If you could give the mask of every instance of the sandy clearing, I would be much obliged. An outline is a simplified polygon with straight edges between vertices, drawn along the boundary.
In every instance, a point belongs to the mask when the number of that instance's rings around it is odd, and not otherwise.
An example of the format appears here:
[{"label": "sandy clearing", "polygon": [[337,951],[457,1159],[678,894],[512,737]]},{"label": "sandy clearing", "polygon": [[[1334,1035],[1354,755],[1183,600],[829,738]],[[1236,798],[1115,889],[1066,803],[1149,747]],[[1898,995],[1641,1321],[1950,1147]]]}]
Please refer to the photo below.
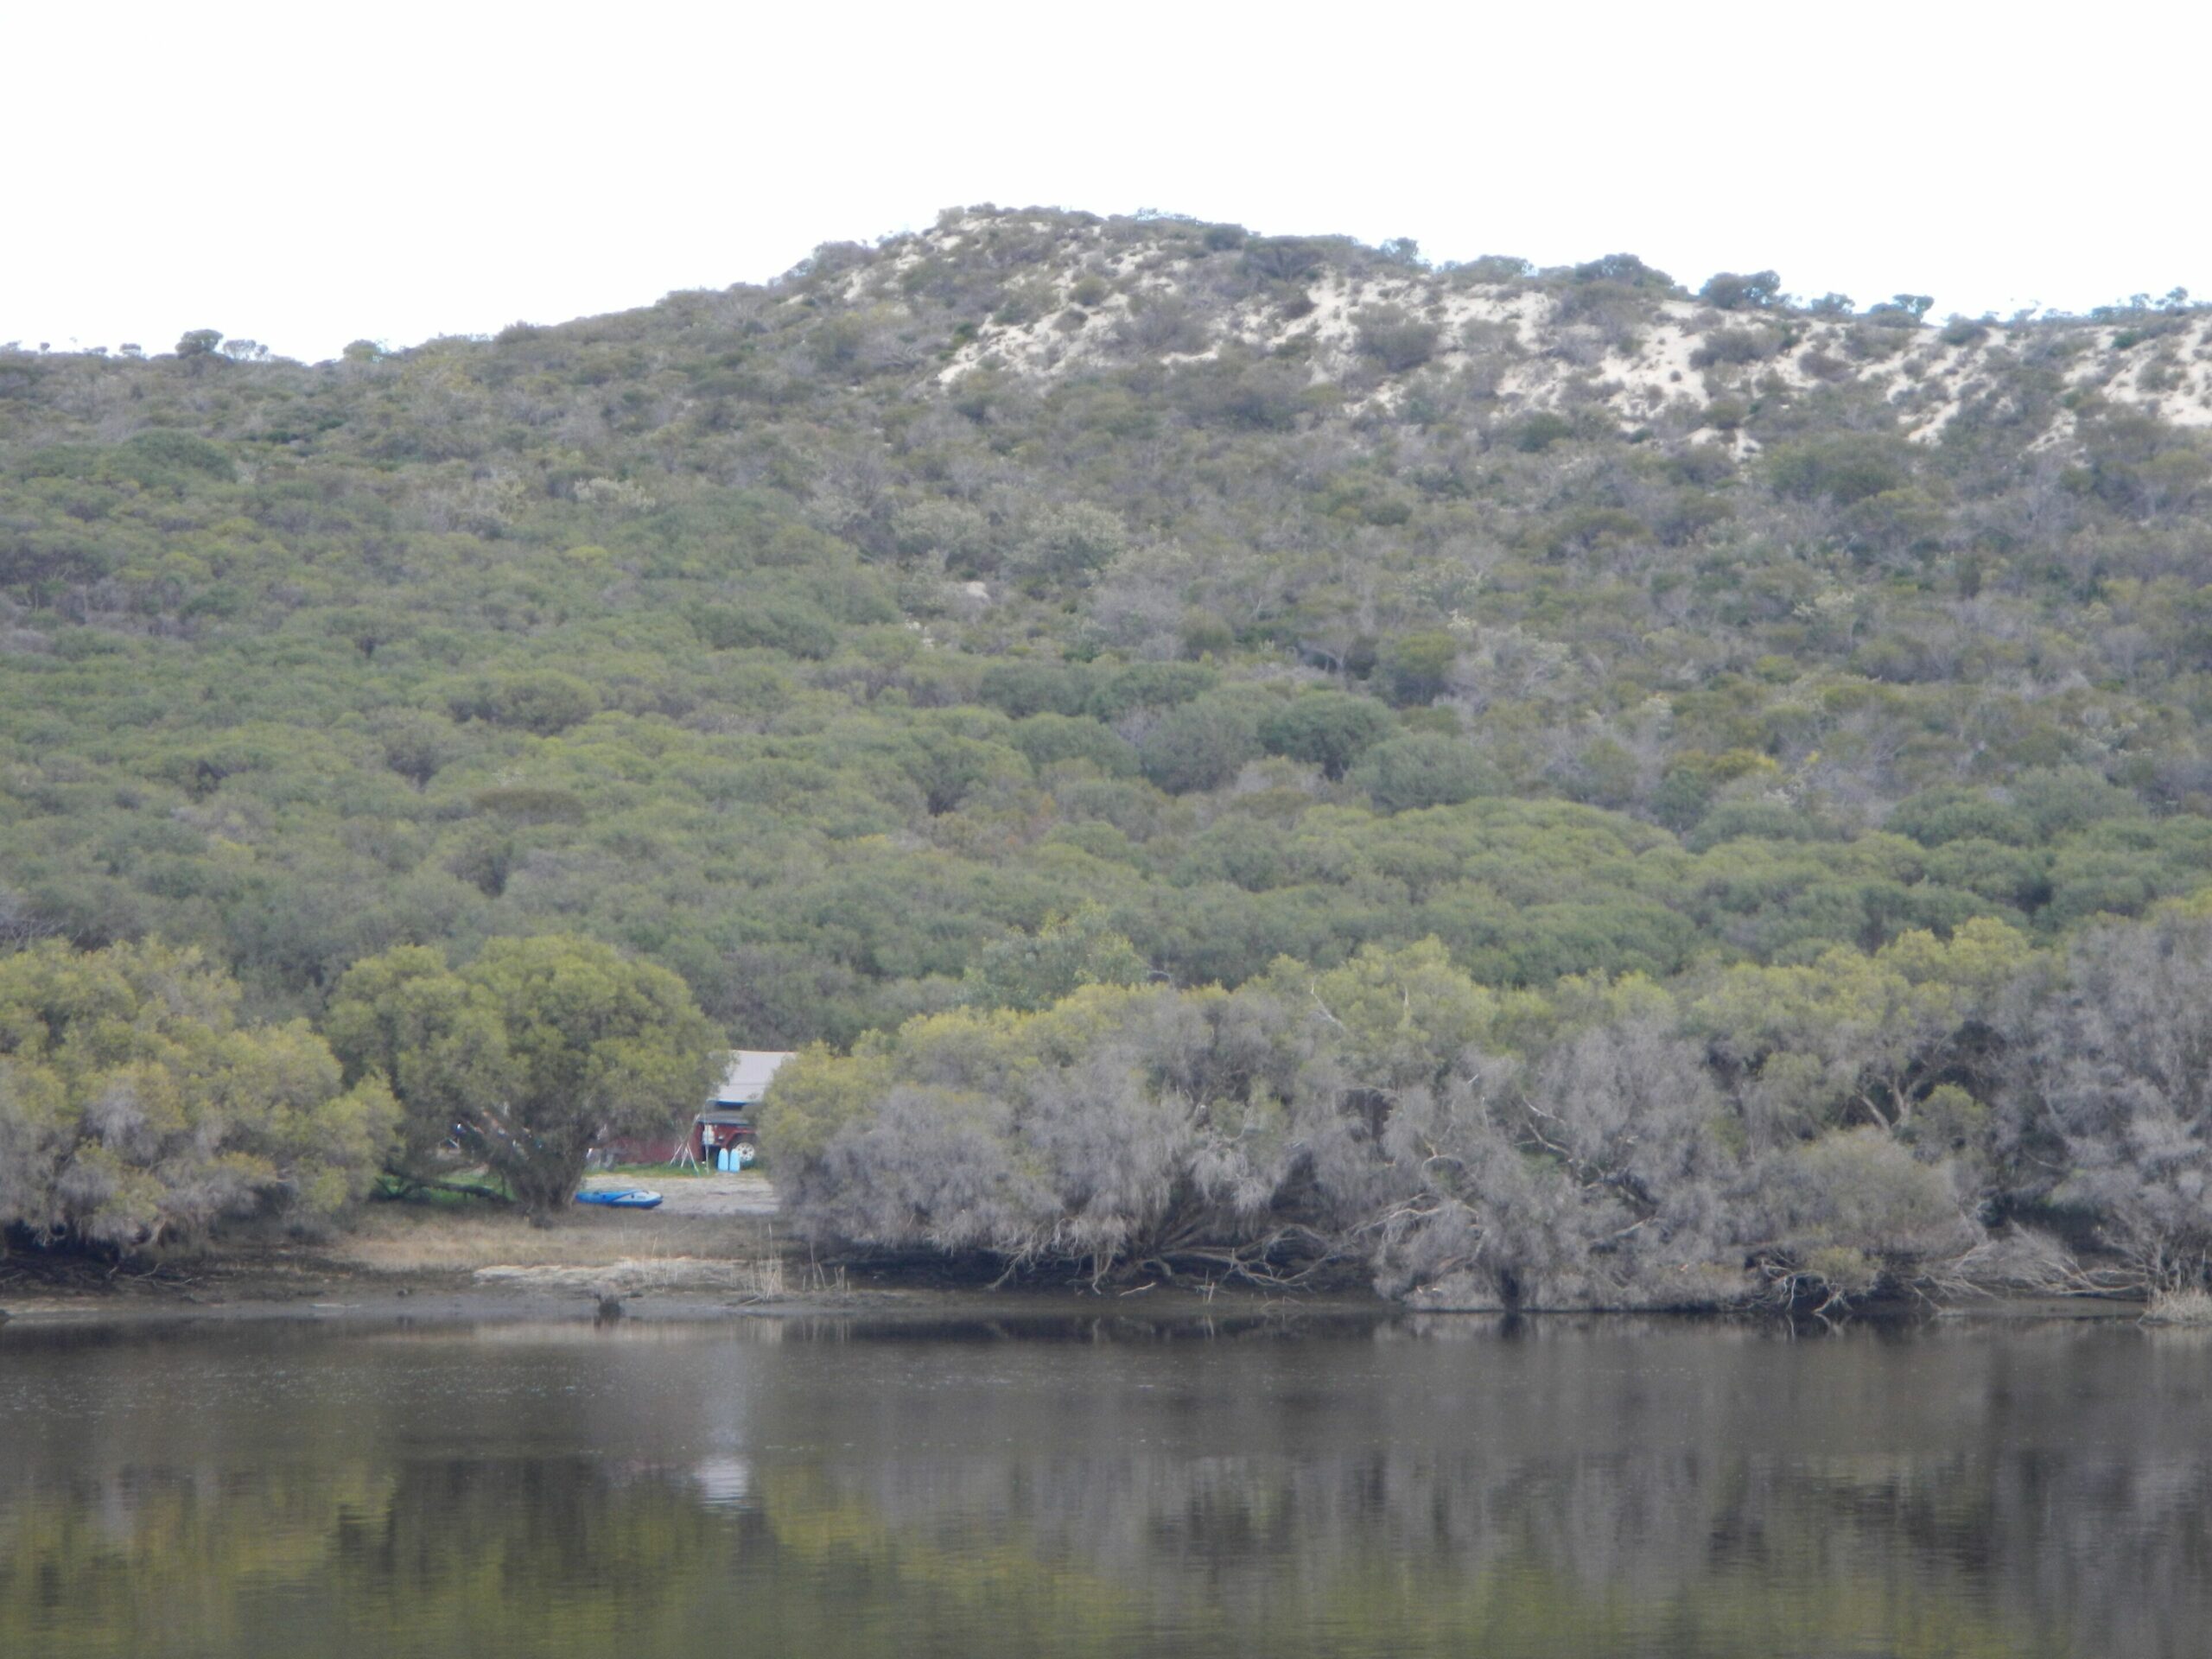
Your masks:
[{"label": "sandy clearing", "polygon": [[583,1191],[620,1191],[643,1185],[661,1193],[664,1202],[658,1211],[634,1211],[631,1214],[658,1214],[667,1217],[772,1217],[779,1208],[773,1185],[764,1173],[750,1170],[738,1173],[680,1174],[629,1176],[593,1175],[583,1182]]}]

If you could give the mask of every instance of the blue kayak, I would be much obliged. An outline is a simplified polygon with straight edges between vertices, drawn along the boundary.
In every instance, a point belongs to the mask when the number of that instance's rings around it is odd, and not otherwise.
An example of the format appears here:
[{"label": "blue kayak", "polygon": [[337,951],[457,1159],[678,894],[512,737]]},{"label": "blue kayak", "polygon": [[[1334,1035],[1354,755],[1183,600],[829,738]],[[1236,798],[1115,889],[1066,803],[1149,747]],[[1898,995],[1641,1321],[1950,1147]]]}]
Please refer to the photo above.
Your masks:
[{"label": "blue kayak", "polygon": [[660,1205],[664,1200],[661,1194],[645,1188],[578,1192],[575,1202],[607,1207],[649,1209]]}]

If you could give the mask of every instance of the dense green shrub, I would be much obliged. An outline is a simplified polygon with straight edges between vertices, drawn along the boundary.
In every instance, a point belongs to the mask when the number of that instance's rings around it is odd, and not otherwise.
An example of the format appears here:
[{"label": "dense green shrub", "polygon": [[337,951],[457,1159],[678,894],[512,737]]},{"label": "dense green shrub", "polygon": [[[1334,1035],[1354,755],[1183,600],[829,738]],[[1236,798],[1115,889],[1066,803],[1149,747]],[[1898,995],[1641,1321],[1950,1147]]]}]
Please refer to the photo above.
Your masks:
[{"label": "dense green shrub", "polygon": [[1233,779],[1244,763],[1260,753],[1257,716],[1249,705],[1214,696],[1203,696],[1167,709],[1138,742],[1139,765],[1146,779],[1173,795],[1218,788]]},{"label": "dense green shrub", "polygon": [[1449,686],[1451,672],[1459,654],[1459,642],[1446,632],[1421,632],[1386,641],[1378,656],[1377,671],[1392,701],[1404,707],[1430,702]]},{"label": "dense green shrub", "polygon": [[1567,417],[1551,411],[1538,411],[1515,423],[1506,432],[1507,440],[1513,448],[1525,454],[1541,454],[1554,445],[1571,438],[1574,434],[1574,423]]},{"label": "dense green shrub", "polygon": [[588,719],[601,707],[599,694],[589,683],[575,676],[550,671],[518,672],[477,681],[448,700],[454,720],[481,720],[542,735],[553,735]]},{"label": "dense green shrub", "polygon": [[1318,766],[1330,779],[1338,779],[1391,728],[1389,712],[1370,700],[1330,690],[1307,693],[1261,716],[1256,730],[1259,741],[1267,753],[1285,755]]},{"label": "dense green shrub", "polygon": [[1428,807],[1452,805],[1502,791],[1502,780],[1464,740],[1431,733],[1413,733],[1376,745],[1350,774],[1351,782],[1366,792],[1379,811],[1394,813]]},{"label": "dense green shrub", "polygon": [[1783,495],[1803,500],[1824,497],[1843,505],[1901,487],[1910,477],[1910,457],[1902,442],[1894,438],[1872,435],[1846,434],[1777,447],[1770,455],[1766,467],[1776,490]]},{"label": "dense green shrub", "polygon": [[1728,272],[1715,273],[1699,290],[1698,299],[1721,310],[1755,309],[1774,306],[1782,300],[1780,278],[1770,270],[1747,275]]},{"label": "dense green shrub", "polygon": [[978,695],[982,701],[1016,718],[1049,712],[1067,717],[1084,713],[1090,706],[1097,677],[1085,664],[1002,663],[986,667],[980,680]]},{"label": "dense green shrub", "polygon": [[1317,274],[1329,260],[1330,243],[1319,238],[1273,237],[1248,238],[1243,245],[1243,257],[1249,268],[1263,278],[1274,282],[1298,281]]},{"label": "dense green shrub", "polygon": [[1086,762],[1110,778],[1135,775],[1139,766],[1136,751],[1128,741],[1095,721],[1046,712],[1036,714],[1017,722],[1008,734],[1008,741],[1040,772],[1054,766],[1072,761]]},{"label": "dense green shrub", "polygon": [[1707,334],[1689,355],[1693,367],[1709,367],[1716,365],[1738,366],[1763,360],[1774,355],[1781,345],[1780,336],[1764,328],[1727,327],[1716,329]]},{"label": "dense green shrub", "polygon": [[716,650],[750,648],[781,651],[798,657],[817,660],[828,658],[836,651],[839,637],[837,625],[822,611],[802,601],[771,600],[758,605],[716,605],[702,607],[693,614],[692,622],[704,642]]},{"label": "dense green shrub", "polygon": [[1948,786],[1922,791],[1899,803],[1890,816],[1886,827],[1931,848],[1967,838],[1985,839],[2022,847],[2037,838],[2034,825],[2024,812],[1997,799],[1986,791]]},{"label": "dense green shrub", "polygon": [[1423,365],[1433,357],[1442,337],[1440,327],[1398,306],[1377,306],[1365,308],[1353,316],[1357,347],[1390,373],[1403,373]]}]

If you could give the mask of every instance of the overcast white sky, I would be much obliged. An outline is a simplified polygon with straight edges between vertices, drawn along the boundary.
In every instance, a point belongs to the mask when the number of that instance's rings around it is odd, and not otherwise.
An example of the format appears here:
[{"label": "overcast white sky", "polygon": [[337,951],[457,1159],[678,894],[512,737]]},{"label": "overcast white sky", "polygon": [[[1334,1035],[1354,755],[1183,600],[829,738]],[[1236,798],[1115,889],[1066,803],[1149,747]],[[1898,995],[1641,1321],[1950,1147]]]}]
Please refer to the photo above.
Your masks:
[{"label": "overcast white sky", "polygon": [[1932,293],[1939,313],[2085,307],[2180,284],[2212,296],[2202,130],[2212,7],[2163,3],[2124,9],[1935,0],[1917,6],[1406,5],[932,3],[897,7],[534,3],[68,5],[33,0],[0,21],[0,152],[9,162],[0,264],[0,340],[167,349],[187,327],[213,327],[312,359],[365,336],[394,345],[645,304],[671,289],[766,280],[820,244],[925,226],[950,204],[1058,205],[1109,213],[1152,207],[1279,232],[1413,237],[1437,260],[1505,251],[1551,265],[1624,249],[1694,284],[1717,269],[1777,268],[1792,292]]}]

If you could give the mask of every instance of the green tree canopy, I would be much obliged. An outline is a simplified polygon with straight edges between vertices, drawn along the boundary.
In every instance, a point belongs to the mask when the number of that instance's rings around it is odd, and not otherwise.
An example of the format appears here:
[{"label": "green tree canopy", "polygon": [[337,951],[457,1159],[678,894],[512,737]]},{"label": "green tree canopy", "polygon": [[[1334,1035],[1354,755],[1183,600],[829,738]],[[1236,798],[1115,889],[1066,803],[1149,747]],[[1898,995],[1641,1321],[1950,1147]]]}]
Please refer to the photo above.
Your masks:
[{"label": "green tree canopy", "polygon": [[610,1135],[671,1127],[702,1096],[714,1065],[714,1035],[678,976],[591,940],[552,936],[492,941],[473,963],[453,971],[438,951],[407,947],[358,963],[340,983],[329,1018],[334,1039],[353,1074],[388,1078],[409,1114],[405,1147],[418,1160],[448,1141],[502,1178],[524,1208],[541,1215],[569,1202],[578,1186],[588,1151]]},{"label": "green tree canopy", "polygon": [[1147,965],[1125,937],[1112,928],[1102,906],[1087,903],[1068,917],[1055,918],[1033,935],[1017,935],[984,948],[966,977],[971,1000],[987,1005],[1033,1012],[1060,1001],[1084,986],[1094,984],[1132,985],[1142,983],[1148,976]]},{"label": "green tree canopy", "polygon": [[1364,753],[1390,731],[1392,721],[1388,710],[1371,700],[1336,692],[1308,693],[1262,716],[1258,726],[1259,741],[1265,751],[1318,765],[1328,779],[1339,779]]},{"label": "green tree canopy", "polygon": [[1434,806],[1453,805],[1499,791],[1500,785],[1495,771],[1464,741],[1436,733],[1414,732],[1391,739],[1373,747],[1351,773],[1351,781],[1365,789],[1379,810],[1390,813]]}]

